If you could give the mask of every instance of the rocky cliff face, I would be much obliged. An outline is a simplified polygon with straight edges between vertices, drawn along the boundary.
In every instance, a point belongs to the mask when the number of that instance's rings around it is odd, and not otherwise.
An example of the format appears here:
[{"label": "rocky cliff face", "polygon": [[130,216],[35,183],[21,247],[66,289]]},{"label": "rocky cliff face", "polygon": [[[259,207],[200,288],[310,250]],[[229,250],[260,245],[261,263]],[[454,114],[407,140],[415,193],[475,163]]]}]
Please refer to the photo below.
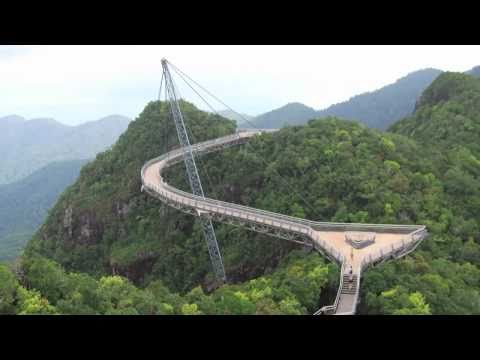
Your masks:
[{"label": "rocky cliff face", "polygon": [[60,234],[62,241],[73,246],[78,245],[83,245],[87,246],[96,244],[102,239],[103,233],[103,229],[102,222],[96,219],[95,213],[86,211],[75,215],[73,208],[70,204],[65,210],[63,220],[63,228]]}]

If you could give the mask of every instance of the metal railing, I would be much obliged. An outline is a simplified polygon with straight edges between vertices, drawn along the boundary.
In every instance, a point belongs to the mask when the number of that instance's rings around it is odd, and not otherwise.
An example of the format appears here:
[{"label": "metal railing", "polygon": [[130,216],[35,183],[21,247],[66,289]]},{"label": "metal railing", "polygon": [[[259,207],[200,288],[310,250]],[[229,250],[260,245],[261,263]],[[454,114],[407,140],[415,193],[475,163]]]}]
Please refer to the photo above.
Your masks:
[{"label": "metal railing", "polygon": [[346,260],[344,255],[341,263],[340,280],[339,285],[334,303],[331,305],[324,306],[316,312],[315,311],[314,315],[318,315],[331,313],[335,313],[337,309],[340,299],[343,286],[344,271],[346,266]]},{"label": "metal railing", "polygon": [[397,245],[393,244],[381,247],[378,251],[370,254],[361,261],[359,272],[368,266],[377,262],[381,260],[384,260],[398,253],[397,257],[404,256],[415,249],[426,236],[426,227],[422,226],[417,230],[402,239],[402,242]]},{"label": "metal railing", "polygon": [[360,287],[361,271],[361,267],[360,270],[358,272],[356,282],[356,291],[354,296],[353,307],[352,311],[347,313],[342,313],[345,315],[351,315],[355,314],[357,305],[359,301]]}]

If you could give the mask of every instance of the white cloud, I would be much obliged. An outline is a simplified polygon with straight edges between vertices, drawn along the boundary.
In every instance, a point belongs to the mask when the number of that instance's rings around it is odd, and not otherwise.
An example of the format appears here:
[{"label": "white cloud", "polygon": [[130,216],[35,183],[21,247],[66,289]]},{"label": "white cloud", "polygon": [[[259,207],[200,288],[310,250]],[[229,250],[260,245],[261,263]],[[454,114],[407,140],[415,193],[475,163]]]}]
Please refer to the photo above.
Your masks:
[{"label": "white cloud", "polygon": [[[15,113],[28,117],[50,116],[64,122],[75,123],[91,120],[113,113],[121,113],[134,117],[140,112],[148,101],[156,98],[161,75],[160,58],[165,57],[238,111],[255,114],[270,110],[291,101],[299,101],[318,109],[343,100],[362,92],[373,90],[392,82],[410,72],[423,68],[432,67],[453,71],[464,71],[480,63],[480,46],[260,46],[38,46],[0,47],[0,116]],[[181,92],[195,102],[200,104],[185,87],[181,87]]]}]

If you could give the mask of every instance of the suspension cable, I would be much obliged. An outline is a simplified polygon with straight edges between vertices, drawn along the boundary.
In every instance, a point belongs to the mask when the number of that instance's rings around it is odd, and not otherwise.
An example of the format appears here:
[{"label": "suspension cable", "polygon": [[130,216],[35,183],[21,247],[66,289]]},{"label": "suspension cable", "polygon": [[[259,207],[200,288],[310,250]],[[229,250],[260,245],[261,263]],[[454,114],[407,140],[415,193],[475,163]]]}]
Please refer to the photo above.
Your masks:
[{"label": "suspension cable", "polygon": [[[217,115],[221,116],[197,91],[193,88],[185,78],[187,78],[204,91],[209,95],[231,111],[239,116],[246,122],[252,125],[255,129],[260,130],[242,115],[234,110],[220,99],[214,95],[178,68],[168,61],[168,63],[184,82],[193,90],[212,111]],[[311,210],[314,215],[316,209],[286,180],[285,180],[275,168],[271,168],[282,181],[287,188],[297,194],[307,207]],[[246,144],[248,148],[252,149],[256,154],[256,151],[251,144],[247,142]],[[267,166],[269,165],[263,158],[262,156],[257,157]]]},{"label": "suspension cable", "polygon": [[161,95],[163,83],[164,77],[164,73],[162,70],[162,75],[160,84],[158,96],[158,100],[161,101]]},{"label": "suspension cable", "polygon": [[[255,126],[255,125],[248,120],[241,114],[237,112],[224,102],[206,89],[197,82],[190,77],[170,62],[168,61],[169,65],[178,73],[181,73],[206,93],[216,100],[228,109],[237,115],[243,120],[249,124],[254,128],[258,130],[260,129]],[[184,81],[186,80],[181,76]]]},{"label": "suspension cable", "polygon": [[[201,156],[197,156],[196,159],[200,163],[200,167],[204,172],[206,175],[208,184],[212,193],[213,193],[214,197],[216,197],[216,195],[214,184],[212,180],[205,164],[201,158]],[[189,138],[191,139],[190,143],[193,144],[197,142],[195,137],[193,131],[189,125],[189,123],[187,115],[183,111],[184,123],[187,133],[189,133]],[[179,88],[175,83],[174,79],[172,77],[172,82],[174,82],[179,98],[179,99],[183,99]]]}]

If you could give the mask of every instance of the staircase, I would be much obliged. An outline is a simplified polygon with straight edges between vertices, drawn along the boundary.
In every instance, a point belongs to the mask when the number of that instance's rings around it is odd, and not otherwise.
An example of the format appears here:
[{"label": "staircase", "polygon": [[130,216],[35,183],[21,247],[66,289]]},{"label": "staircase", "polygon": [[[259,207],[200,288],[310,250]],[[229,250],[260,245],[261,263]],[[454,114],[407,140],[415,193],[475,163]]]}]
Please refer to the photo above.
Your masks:
[{"label": "staircase", "polygon": [[358,290],[359,282],[359,274],[351,274],[353,275],[345,274],[343,275],[338,304],[335,310],[335,315],[351,315],[355,313],[358,298],[359,288]]},{"label": "staircase", "polygon": [[347,274],[343,276],[343,282],[341,292],[341,294],[348,294],[355,295],[357,291],[357,279],[358,275],[354,274],[353,274],[351,278],[353,280],[350,280],[350,275]]},{"label": "staircase", "polygon": [[341,274],[341,282],[338,290],[336,299],[333,305],[325,306],[318,310],[314,315],[323,315],[321,314],[330,315],[351,315],[355,314],[356,307],[358,299],[359,291],[359,281],[360,271],[356,275],[354,272],[351,276],[349,273],[345,274],[344,269],[348,267],[343,263]]}]

